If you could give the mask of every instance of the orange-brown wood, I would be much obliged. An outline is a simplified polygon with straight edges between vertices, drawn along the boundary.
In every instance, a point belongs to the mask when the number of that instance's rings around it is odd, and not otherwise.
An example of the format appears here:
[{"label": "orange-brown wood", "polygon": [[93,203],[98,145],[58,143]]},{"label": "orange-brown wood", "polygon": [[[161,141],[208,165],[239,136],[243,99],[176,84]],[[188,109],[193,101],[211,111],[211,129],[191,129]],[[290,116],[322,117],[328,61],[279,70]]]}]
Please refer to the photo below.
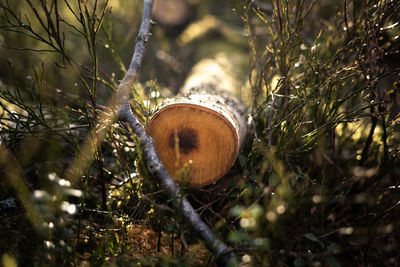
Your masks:
[{"label": "orange-brown wood", "polygon": [[[232,123],[219,113],[213,110],[200,105],[184,103],[177,103],[175,104],[170,104],[160,109],[151,119],[146,129],[149,135],[154,139],[157,151],[167,170],[176,182],[180,182],[180,178],[179,173],[182,169],[185,163],[192,165],[189,179],[186,185],[191,186],[203,186],[214,182],[223,176],[233,165],[239,149],[239,140],[237,132]],[[176,140],[179,145],[179,150],[176,149]]]},{"label": "orange-brown wood", "polygon": [[[157,152],[172,178],[178,183],[182,179],[180,174],[185,164],[192,166],[189,178],[186,185],[200,187],[213,183],[227,173],[234,163],[240,148],[244,141],[247,131],[247,109],[240,99],[236,96],[242,84],[237,69],[240,64],[242,57],[224,53],[219,53],[213,58],[206,58],[198,62],[192,69],[180,91],[180,95],[166,99],[154,114],[149,123],[146,130],[150,136],[154,139]],[[176,148],[177,142],[180,149]]]}]

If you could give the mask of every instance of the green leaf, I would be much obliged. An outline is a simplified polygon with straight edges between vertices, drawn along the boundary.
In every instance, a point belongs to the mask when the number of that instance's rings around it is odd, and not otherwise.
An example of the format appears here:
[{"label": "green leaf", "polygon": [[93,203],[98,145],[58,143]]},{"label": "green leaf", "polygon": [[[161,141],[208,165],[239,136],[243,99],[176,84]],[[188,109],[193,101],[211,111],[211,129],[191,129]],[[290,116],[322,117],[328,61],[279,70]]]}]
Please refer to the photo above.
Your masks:
[{"label": "green leaf", "polygon": [[275,174],[271,174],[270,178],[268,179],[270,179],[269,184],[270,182],[270,186],[274,187],[278,185],[279,184],[279,180],[278,178]]},{"label": "green leaf", "polygon": [[234,206],[230,211],[230,216],[234,217],[241,216],[245,209],[241,206]]},{"label": "green leaf", "polygon": [[312,233],[307,233],[303,235],[308,239],[312,241],[318,242],[320,240]]},{"label": "green leaf", "polygon": [[234,231],[229,234],[228,240],[234,243],[238,243],[243,242],[243,241],[248,239],[248,238],[247,234],[241,231]]},{"label": "green leaf", "polygon": [[325,248],[325,244],[318,239],[313,233],[307,233],[303,235],[305,236],[305,237],[310,240],[314,242],[317,242],[323,249]]}]

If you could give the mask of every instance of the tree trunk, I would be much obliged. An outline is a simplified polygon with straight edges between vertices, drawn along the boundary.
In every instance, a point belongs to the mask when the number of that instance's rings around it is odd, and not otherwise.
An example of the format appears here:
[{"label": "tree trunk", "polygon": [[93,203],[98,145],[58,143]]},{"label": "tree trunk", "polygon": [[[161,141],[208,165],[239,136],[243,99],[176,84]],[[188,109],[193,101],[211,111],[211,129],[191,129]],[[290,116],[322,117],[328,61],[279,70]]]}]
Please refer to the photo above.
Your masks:
[{"label": "tree trunk", "polygon": [[182,176],[179,174],[184,166],[189,166],[190,172],[185,185],[199,187],[213,183],[223,176],[233,165],[247,132],[246,116],[247,112],[246,107],[234,94],[240,89],[241,83],[238,77],[236,65],[237,58],[231,55],[218,54],[214,59],[205,59],[196,64],[181,90],[182,95],[174,98],[168,99],[159,107],[149,122],[146,131],[154,139],[157,151],[167,170],[175,182],[181,182]]}]

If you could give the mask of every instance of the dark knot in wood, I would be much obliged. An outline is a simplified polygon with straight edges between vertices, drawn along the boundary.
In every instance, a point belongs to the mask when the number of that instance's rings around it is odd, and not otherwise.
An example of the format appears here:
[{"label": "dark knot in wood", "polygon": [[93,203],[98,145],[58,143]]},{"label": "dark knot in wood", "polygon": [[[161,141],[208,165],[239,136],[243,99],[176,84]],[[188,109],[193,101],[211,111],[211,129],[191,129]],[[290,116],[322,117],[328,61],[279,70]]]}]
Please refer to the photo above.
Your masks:
[{"label": "dark knot in wood", "polygon": [[182,153],[186,155],[195,150],[198,148],[198,134],[196,130],[189,128],[183,128],[178,130],[171,133],[169,137],[169,144],[170,148],[175,149],[175,143],[176,143],[175,139],[177,136],[178,145],[179,143],[179,149],[180,153]]}]

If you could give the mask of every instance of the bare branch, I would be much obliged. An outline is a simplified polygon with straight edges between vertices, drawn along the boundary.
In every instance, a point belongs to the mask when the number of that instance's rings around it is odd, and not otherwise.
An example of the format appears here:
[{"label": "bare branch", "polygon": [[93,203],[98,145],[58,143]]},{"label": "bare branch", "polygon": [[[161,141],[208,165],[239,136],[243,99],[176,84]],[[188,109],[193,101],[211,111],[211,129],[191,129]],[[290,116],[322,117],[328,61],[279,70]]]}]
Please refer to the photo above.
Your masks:
[{"label": "bare branch", "polygon": [[129,93],[138,77],[139,71],[143,58],[146,44],[150,35],[151,21],[151,13],[153,0],[144,0],[142,20],[138,36],[136,40],[136,44],[134,54],[129,68],[125,76],[118,87],[119,115],[120,120],[127,122],[132,130],[140,139],[141,145],[143,149],[143,158],[150,175],[157,180],[163,189],[165,189],[170,198],[173,199],[175,207],[180,209],[185,219],[201,238],[209,250],[213,252],[216,257],[218,264],[225,265],[236,255],[228,249],[227,245],[218,239],[207,225],[202,221],[197,213],[186,198],[182,196],[179,189],[166,170],[156,151],[153,139],[147,135],[142,125],[135,117],[130,109],[129,100]]},{"label": "bare branch", "polygon": [[139,33],[136,40],[136,44],[134,54],[131,61],[130,66],[124,78],[122,79],[118,88],[118,95],[119,103],[121,106],[120,115],[125,117],[125,113],[129,107],[128,101],[129,99],[129,93],[131,89],[136,81],[138,76],[140,67],[142,62],[146,45],[150,34],[151,22],[151,13],[153,2],[152,0],[144,0],[143,14],[142,18],[142,22],[140,28]]},{"label": "bare branch", "polygon": [[257,0],[250,0],[248,4],[249,4],[250,8],[252,6],[259,9],[264,12],[268,14],[272,14],[273,13],[273,9],[272,5],[262,2],[261,2]]}]

